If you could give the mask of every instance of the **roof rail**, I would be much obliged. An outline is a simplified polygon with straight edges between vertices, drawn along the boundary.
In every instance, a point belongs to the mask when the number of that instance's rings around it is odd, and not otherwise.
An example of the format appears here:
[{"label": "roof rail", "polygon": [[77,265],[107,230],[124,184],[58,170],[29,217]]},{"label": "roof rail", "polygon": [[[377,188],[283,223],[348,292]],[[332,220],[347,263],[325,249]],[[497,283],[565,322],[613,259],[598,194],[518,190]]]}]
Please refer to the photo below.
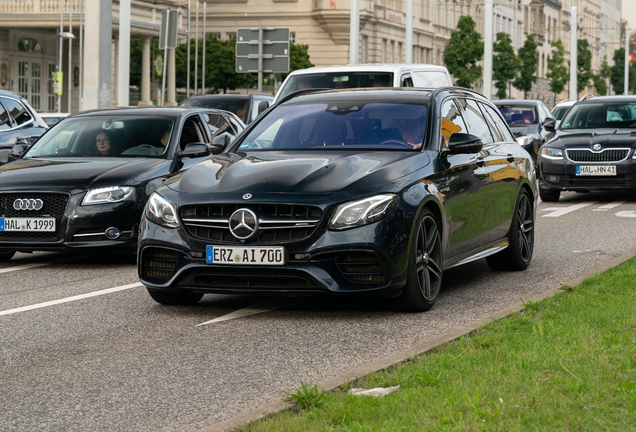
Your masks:
[{"label": "roof rail", "polygon": [[586,100],[590,98],[600,96],[599,94],[593,93],[588,93],[590,94],[586,94],[579,100]]}]

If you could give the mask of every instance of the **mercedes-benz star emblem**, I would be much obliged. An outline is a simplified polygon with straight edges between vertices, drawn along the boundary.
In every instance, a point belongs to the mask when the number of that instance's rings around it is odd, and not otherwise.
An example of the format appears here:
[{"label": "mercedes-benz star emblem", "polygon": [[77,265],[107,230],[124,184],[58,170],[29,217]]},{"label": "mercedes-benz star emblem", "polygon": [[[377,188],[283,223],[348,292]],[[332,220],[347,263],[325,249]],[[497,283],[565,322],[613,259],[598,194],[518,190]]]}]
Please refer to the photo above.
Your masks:
[{"label": "mercedes-benz star emblem", "polygon": [[602,147],[600,143],[599,145],[598,143],[593,145],[593,150],[596,151],[597,151],[601,150]]},{"label": "mercedes-benz star emblem", "polygon": [[254,212],[248,209],[242,208],[237,210],[230,216],[229,223],[229,228],[232,234],[239,240],[245,240],[251,237],[258,230],[258,220]]},{"label": "mercedes-benz star emblem", "polygon": [[252,194],[251,193],[247,193],[242,196],[243,199],[247,200],[252,198]]},{"label": "mercedes-benz star emblem", "polygon": [[13,204],[13,208],[16,210],[41,210],[44,204],[42,200],[38,198],[39,199],[16,199]]}]

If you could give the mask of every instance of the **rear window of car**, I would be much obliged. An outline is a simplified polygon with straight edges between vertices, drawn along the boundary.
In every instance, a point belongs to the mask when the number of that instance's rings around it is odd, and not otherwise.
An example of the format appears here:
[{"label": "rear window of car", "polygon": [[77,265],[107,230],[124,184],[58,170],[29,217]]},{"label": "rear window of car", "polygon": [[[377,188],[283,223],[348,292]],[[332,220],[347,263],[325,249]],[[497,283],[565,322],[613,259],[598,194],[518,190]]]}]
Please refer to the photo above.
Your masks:
[{"label": "rear window of car", "polygon": [[21,103],[11,99],[2,98],[2,102],[6,107],[9,112],[16,122],[18,126],[26,123],[32,119],[32,117],[28,111]]},{"label": "rear window of car", "polygon": [[354,101],[338,101],[329,103],[296,104],[280,106],[268,114],[238,145],[237,151],[256,150],[321,150],[325,149],[348,150],[409,150],[421,148],[426,130],[426,106],[416,104],[400,104]]},{"label": "rear window of car", "polygon": [[508,124],[508,125],[515,126],[530,124],[538,124],[538,117],[536,109],[532,106],[514,105],[497,105],[499,110]]},{"label": "rear window of car", "polygon": [[332,72],[330,73],[300,74],[289,77],[280,91],[279,99],[289,94],[300,90],[312,88],[332,89],[353,88],[380,87],[393,87],[393,73],[352,72]]},{"label": "rear window of car", "polygon": [[574,105],[567,113],[563,119],[561,125],[561,129],[585,129],[608,128],[632,128],[636,127],[636,102],[632,103],[624,103],[608,102],[602,103],[587,103]]}]

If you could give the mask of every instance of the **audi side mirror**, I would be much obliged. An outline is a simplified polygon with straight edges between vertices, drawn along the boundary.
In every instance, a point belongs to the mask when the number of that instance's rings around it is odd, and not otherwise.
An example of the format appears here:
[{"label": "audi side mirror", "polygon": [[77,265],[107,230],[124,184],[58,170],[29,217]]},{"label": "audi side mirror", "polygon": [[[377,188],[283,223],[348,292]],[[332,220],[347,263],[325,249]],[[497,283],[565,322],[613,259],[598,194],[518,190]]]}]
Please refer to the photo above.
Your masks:
[{"label": "audi side mirror", "polygon": [[475,153],[479,152],[483,148],[483,144],[480,138],[476,136],[471,134],[461,133],[454,133],[449,137],[448,148],[450,153],[452,154]]},{"label": "audi side mirror", "polygon": [[186,146],[186,148],[182,151],[177,152],[177,158],[178,160],[186,158],[193,158],[207,156],[211,153],[208,145],[204,143],[191,143]]}]

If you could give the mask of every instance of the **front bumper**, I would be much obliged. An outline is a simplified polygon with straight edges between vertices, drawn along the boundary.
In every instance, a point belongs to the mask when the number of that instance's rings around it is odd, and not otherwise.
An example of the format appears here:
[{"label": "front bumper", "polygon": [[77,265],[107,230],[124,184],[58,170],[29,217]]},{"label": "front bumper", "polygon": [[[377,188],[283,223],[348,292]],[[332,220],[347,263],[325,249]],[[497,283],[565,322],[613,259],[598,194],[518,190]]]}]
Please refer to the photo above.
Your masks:
[{"label": "front bumper", "polygon": [[[636,189],[636,160],[631,159],[631,154],[628,159],[614,163],[579,163],[570,161],[565,159],[553,160],[541,157],[538,162],[539,172],[539,185],[542,190],[559,191],[620,190]],[[584,166],[587,165],[612,165],[616,166],[616,176],[580,176],[576,174],[577,166]]]},{"label": "front bumper", "polygon": [[[393,297],[399,295],[406,281],[411,224],[395,224],[395,213],[385,219],[369,225],[342,231],[325,230],[326,220],[322,222],[307,240],[276,245],[285,247],[290,260],[283,266],[243,265],[227,265],[207,264],[205,260],[205,247],[219,243],[195,238],[187,234],[182,227],[174,229],[162,227],[144,218],[140,227],[138,259],[138,269],[141,282],[153,290],[184,290],[207,293],[278,294],[329,293],[344,294],[363,293],[386,297]],[[259,244],[253,246],[270,246],[274,244]],[[251,246],[247,243],[240,246]]]},{"label": "front bumper", "polygon": [[[48,233],[28,232],[0,232],[0,251],[18,251],[23,252],[46,251],[69,251],[87,249],[93,250],[98,249],[135,251],[137,244],[137,238],[139,222],[143,208],[138,202],[132,202],[87,206],[79,206],[85,193],[75,194],[70,194],[51,192],[47,195],[63,197],[65,201],[58,204],[56,209],[44,209],[40,211],[27,211],[22,214],[4,214],[0,211],[0,217],[54,217],[56,221],[56,231]],[[106,230],[112,227],[117,228],[121,234],[116,238],[107,238]],[[11,193],[11,195],[27,196],[26,193],[17,194]],[[28,195],[39,196],[34,193]]]}]

